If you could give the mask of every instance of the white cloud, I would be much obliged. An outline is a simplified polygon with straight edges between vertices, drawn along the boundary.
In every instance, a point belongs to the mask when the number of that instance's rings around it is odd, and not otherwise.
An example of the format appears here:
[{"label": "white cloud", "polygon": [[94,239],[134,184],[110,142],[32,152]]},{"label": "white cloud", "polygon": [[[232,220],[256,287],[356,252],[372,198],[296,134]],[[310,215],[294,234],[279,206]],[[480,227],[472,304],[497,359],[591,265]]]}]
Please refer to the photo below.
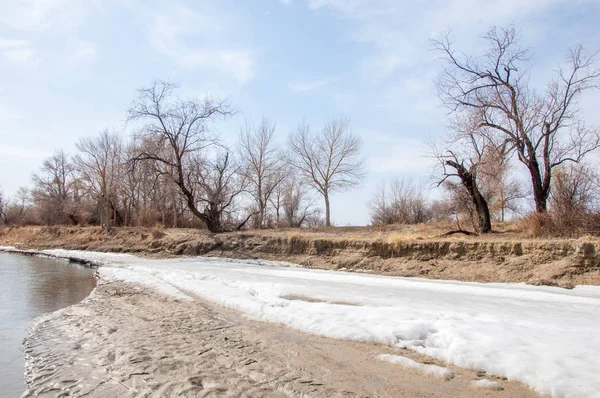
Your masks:
[{"label": "white cloud", "polygon": [[153,13],[149,25],[149,35],[151,44],[159,51],[169,57],[180,67],[190,69],[207,68],[217,72],[224,72],[234,77],[238,83],[245,84],[256,76],[256,55],[254,50],[236,45],[230,45],[223,40],[228,34],[227,26],[231,26],[230,21],[223,20],[222,16],[215,12],[210,12],[206,10],[201,14],[177,3],[167,10]]},{"label": "white cloud", "polygon": [[26,40],[18,40],[0,39],[0,57],[2,58],[7,62],[19,66],[33,65],[38,61],[35,56],[35,52],[32,47],[30,42]]},{"label": "white cloud", "polygon": [[385,79],[397,71],[410,68],[432,69],[435,65],[430,43],[428,39],[434,37],[437,33],[451,29],[455,37],[460,38],[461,43],[471,47],[476,44],[477,36],[492,25],[503,25],[516,22],[522,27],[532,23],[527,16],[538,15],[545,10],[557,4],[568,4],[571,0],[535,0],[531,1],[509,0],[486,2],[471,0],[432,1],[425,5],[421,2],[402,2],[395,0],[382,0],[374,4],[369,0],[306,0],[310,8],[316,11],[331,13],[336,16],[356,22],[357,26],[351,37],[356,42],[373,45],[372,51],[360,61],[362,73],[372,78]]},{"label": "white cloud", "polygon": [[301,82],[293,83],[289,84],[289,89],[294,92],[301,92],[314,91],[337,82],[342,78],[338,76],[336,77],[332,77],[314,80],[312,81]]},{"label": "white cloud", "polygon": [[[394,139],[393,137],[379,136],[378,139],[385,139],[387,143],[385,151],[381,151],[381,145],[377,145],[381,152],[385,152],[378,155],[368,157],[367,162],[367,167],[371,172],[386,173],[427,174],[435,165],[435,161],[428,155],[429,147],[424,142],[414,139],[400,136]],[[390,143],[395,141],[395,145]]]},{"label": "white cloud", "polygon": [[96,51],[94,46],[90,43],[83,41],[79,41],[79,43],[77,44],[75,52],[70,58],[73,61],[81,61],[94,59],[96,56]]},{"label": "white cloud", "polygon": [[80,25],[83,21],[90,7],[97,4],[96,0],[4,0],[2,6],[2,14],[0,14],[0,22],[15,29],[31,31],[41,31],[52,27],[62,29],[69,28]]}]

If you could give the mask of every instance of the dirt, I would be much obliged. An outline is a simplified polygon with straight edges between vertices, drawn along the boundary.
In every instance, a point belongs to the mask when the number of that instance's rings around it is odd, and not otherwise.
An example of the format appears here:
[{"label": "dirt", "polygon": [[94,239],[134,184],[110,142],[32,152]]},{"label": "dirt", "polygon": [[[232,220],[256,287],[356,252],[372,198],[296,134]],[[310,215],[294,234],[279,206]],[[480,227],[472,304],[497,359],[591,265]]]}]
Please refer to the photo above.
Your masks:
[{"label": "dirt", "polygon": [[568,287],[580,284],[600,285],[600,239],[589,237],[574,239],[527,239],[511,230],[482,237],[459,236],[441,237],[439,231],[428,230],[424,227],[383,228],[363,227],[348,227],[306,230],[290,229],[214,234],[199,230],[181,229],[118,228],[108,235],[98,227],[14,227],[0,229],[0,245],[11,245],[28,249],[57,248],[135,253],[139,255],[160,256],[197,255],[289,261],[311,268],[334,269],[388,275],[485,282],[520,282]]},{"label": "dirt", "polygon": [[[538,395],[522,384],[500,379],[483,373],[449,366],[455,376],[449,380],[440,379],[375,359],[378,355],[388,353],[407,356],[422,363],[446,365],[417,355],[408,351],[370,344],[339,341],[303,334],[284,327],[253,321],[236,312],[224,309],[201,300],[180,301],[139,286],[118,282],[101,282],[92,295],[82,302],[44,317],[34,325],[24,344],[28,360],[27,377],[29,389],[22,396],[146,397],[151,396],[247,397],[324,397],[534,397]],[[473,387],[472,382],[484,378],[500,382],[501,391]]]}]

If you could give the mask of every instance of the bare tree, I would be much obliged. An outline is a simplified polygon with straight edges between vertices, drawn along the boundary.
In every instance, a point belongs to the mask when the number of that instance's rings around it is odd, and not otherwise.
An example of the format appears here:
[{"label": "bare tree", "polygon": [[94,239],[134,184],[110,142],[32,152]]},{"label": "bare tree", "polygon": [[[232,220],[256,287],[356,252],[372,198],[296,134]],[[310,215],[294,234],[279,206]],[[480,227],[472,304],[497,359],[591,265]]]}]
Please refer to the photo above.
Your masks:
[{"label": "bare tree", "polygon": [[278,170],[279,177],[280,181],[274,188],[269,200],[273,209],[275,213],[275,225],[277,228],[281,227],[282,215],[284,204],[285,195],[287,190],[288,181],[296,178],[295,174],[295,170],[289,166],[286,162],[282,162],[281,166]]},{"label": "bare tree", "polygon": [[6,224],[7,224],[6,213],[7,202],[4,196],[4,194],[2,190],[0,190],[0,222]]},{"label": "bare tree", "polygon": [[371,211],[371,224],[376,225],[401,224],[415,224],[425,222],[430,219],[430,213],[428,204],[421,190],[412,180],[405,178],[401,178],[392,180],[388,190],[385,183],[381,184],[377,189],[370,203]]},{"label": "bare tree", "polygon": [[139,89],[137,98],[129,110],[129,121],[140,121],[144,123],[140,131],[141,138],[145,139],[145,144],[133,160],[138,161],[152,161],[160,166],[159,173],[169,177],[178,187],[185,199],[187,206],[194,216],[201,220],[212,232],[221,232],[218,224],[198,208],[198,200],[191,185],[190,170],[186,170],[186,166],[192,164],[201,165],[195,160],[202,156],[207,149],[214,146],[217,141],[210,134],[208,123],[216,117],[233,115],[233,111],[226,101],[218,101],[207,97],[203,100],[180,100],[174,96],[175,84],[156,80],[150,87]]},{"label": "bare tree", "polygon": [[501,221],[505,221],[507,212],[517,213],[519,210],[519,200],[525,197],[526,193],[522,188],[521,182],[514,177],[511,172],[510,156],[511,150],[509,142],[505,141],[503,145],[497,146],[490,146],[483,156],[478,168],[478,175],[483,194],[488,202],[491,212],[495,218]]},{"label": "bare tree", "polygon": [[302,180],[299,179],[295,176],[292,177],[286,180],[283,193],[282,204],[286,225],[293,228],[300,228],[314,216],[319,214],[317,209],[313,207],[314,203],[312,199],[308,197],[307,190],[305,184]]},{"label": "bare tree", "polygon": [[280,152],[275,146],[274,138],[275,124],[271,123],[268,119],[263,119],[258,127],[248,122],[240,132],[239,138],[238,149],[239,156],[242,163],[242,170],[249,183],[249,191],[255,201],[256,209],[256,215],[254,223],[254,228],[263,228],[268,205],[271,197],[285,176],[280,171],[282,164],[282,157]]},{"label": "bare tree", "polygon": [[11,198],[4,199],[0,213],[1,221],[7,225],[22,225],[27,223],[31,212],[30,211],[31,207],[29,190],[25,187],[21,186]]},{"label": "bare tree", "polygon": [[291,153],[290,162],[299,172],[302,177],[318,192],[322,195],[325,202],[325,226],[331,226],[330,207],[330,196],[333,192],[346,190],[359,184],[364,179],[363,160],[359,157],[362,144],[361,139],[351,133],[348,118],[341,118],[329,122],[323,129],[320,134],[313,134],[308,124],[304,123],[300,124],[295,132],[288,137],[288,145]]},{"label": "bare tree", "polygon": [[116,218],[114,214],[116,208],[118,189],[122,171],[122,152],[123,148],[122,141],[118,135],[111,134],[106,130],[94,137],[81,139],[76,145],[79,152],[75,159],[75,163],[80,174],[84,188],[97,202],[99,206],[101,223],[107,232],[111,232],[111,219]]},{"label": "bare tree", "polygon": [[486,52],[480,57],[468,56],[455,50],[447,35],[434,42],[437,50],[443,55],[446,67],[438,80],[438,89],[442,99],[452,112],[459,113],[476,109],[481,133],[500,136],[511,141],[521,162],[528,168],[537,213],[546,213],[553,169],[566,162],[579,162],[589,153],[600,146],[600,137],[598,132],[585,126],[578,117],[578,100],[584,91],[598,87],[600,72],[595,66],[595,58],[584,52],[581,46],[569,51],[566,67],[558,70],[543,94],[539,94],[530,87],[528,62],[528,51],[519,47],[519,38],[514,27],[503,29],[493,27],[482,38],[489,44]]},{"label": "bare tree", "polygon": [[34,187],[31,193],[35,203],[43,209],[47,219],[47,223],[63,223],[65,216],[75,226],[78,222],[78,215],[75,206],[75,202],[77,194],[77,186],[78,182],[75,175],[75,167],[67,155],[61,149],[43,162],[40,172],[33,174],[32,178]]},{"label": "bare tree", "polygon": [[584,219],[595,209],[599,195],[596,173],[587,165],[583,164],[568,164],[562,166],[556,170],[552,188],[552,192],[550,200],[550,211],[555,216],[557,223],[563,227],[572,227],[584,224]]},{"label": "bare tree", "polygon": [[[229,152],[218,154],[214,161],[196,159],[194,167],[199,173],[189,173],[190,178],[197,180],[186,182],[195,190],[191,192],[204,207],[202,214],[208,229],[212,232],[222,232],[226,230],[226,220],[233,221],[232,215],[236,198],[246,190],[248,180],[240,171],[241,167],[234,162]],[[234,227],[240,230],[252,216],[251,213]]]},{"label": "bare tree", "polygon": [[488,201],[482,191],[479,170],[487,152],[497,150],[498,146],[485,135],[481,135],[472,123],[472,117],[456,120],[454,127],[454,132],[443,145],[445,149],[441,150],[432,144],[433,152],[439,163],[443,176],[438,182],[438,186],[446,183],[449,179],[458,178],[472,204],[477,220],[475,227],[479,233],[488,233],[492,231],[491,219]]}]

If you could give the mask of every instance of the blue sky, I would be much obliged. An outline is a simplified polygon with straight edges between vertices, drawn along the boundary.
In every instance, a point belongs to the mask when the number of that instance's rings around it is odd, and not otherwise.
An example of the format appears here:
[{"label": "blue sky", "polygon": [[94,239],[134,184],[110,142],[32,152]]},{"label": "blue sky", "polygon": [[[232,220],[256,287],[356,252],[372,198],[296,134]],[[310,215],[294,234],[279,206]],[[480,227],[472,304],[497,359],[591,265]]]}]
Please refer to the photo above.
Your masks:
[{"label": "blue sky", "polygon": [[[207,94],[229,98],[241,113],[218,127],[224,140],[232,144],[245,117],[256,121],[265,116],[277,123],[277,138],[283,143],[288,133],[303,119],[317,129],[331,117],[349,116],[354,133],[363,137],[368,177],[360,188],[333,196],[332,217],[337,225],[368,223],[368,200],[378,182],[404,175],[427,181],[431,173],[431,160],[427,158],[427,138],[444,135],[445,110],[440,107],[433,82],[441,65],[429,42],[442,31],[451,30],[458,46],[466,52],[476,52],[481,47],[477,37],[491,26],[513,24],[521,30],[524,45],[532,48],[532,83],[542,85],[563,60],[567,47],[582,44],[590,51],[600,50],[600,1],[526,0],[377,1],[361,0],[153,1],[133,0],[0,0],[0,189],[10,196],[21,185],[27,185],[43,159],[61,147],[72,154],[76,140],[107,128],[127,135],[123,120],[136,89],[158,78],[181,82],[181,96],[201,97]],[[581,102],[585,121],[600,125],[600,94],[589,92]]]}]

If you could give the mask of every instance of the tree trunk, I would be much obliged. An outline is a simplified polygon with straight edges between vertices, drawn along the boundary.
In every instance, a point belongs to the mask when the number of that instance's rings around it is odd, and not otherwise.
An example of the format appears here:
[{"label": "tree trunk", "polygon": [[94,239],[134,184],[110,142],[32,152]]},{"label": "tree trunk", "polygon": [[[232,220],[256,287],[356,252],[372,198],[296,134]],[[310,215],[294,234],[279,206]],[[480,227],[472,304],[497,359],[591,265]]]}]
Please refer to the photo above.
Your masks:
[{"label": "tree trunk", "polygon": [[467,189],[469,195],[474,204],[477,215],[478,225],[477,225],[479,233],[488,233],[492,230],[490,213],[488,204],[478,188],[475,176],[471,170],[467,170],[463,165],[457,162],[448,160],[446,164],[456,169],[463,186]]},{"label": "tree trunk", "polygon": [[111,232],[111,219],[110,221],[111,215],[111,210],[109,201],[105,198],[103,198],[104,215],[105,221],[104,219],[105,230],[106,234]]},{"label": "tree trunk", "polygon": [[330,212],[330,205],[329,198],[327,190],[324,194],[325,203],[326,217],[326,225],[327,227],[331,227]]},{"label": "tree trunk", "polygon": [[536,212],[540,214],[546,213],[547,211],[547,195],[542,191],[537,190],[534,184],[534,189],[533,193],[534,197]]},{"label": "tree trunk", "polygon": [[527,160],[526,165],[529,171],[532,184],[532,187],[535,204],[536,212],[540,214],[547,212],[547,202],[549,194],[549,189],[550,181],[549,174],[545,179],[545,181],[542,180],[539,164],[536,158],[534,157]]}]

